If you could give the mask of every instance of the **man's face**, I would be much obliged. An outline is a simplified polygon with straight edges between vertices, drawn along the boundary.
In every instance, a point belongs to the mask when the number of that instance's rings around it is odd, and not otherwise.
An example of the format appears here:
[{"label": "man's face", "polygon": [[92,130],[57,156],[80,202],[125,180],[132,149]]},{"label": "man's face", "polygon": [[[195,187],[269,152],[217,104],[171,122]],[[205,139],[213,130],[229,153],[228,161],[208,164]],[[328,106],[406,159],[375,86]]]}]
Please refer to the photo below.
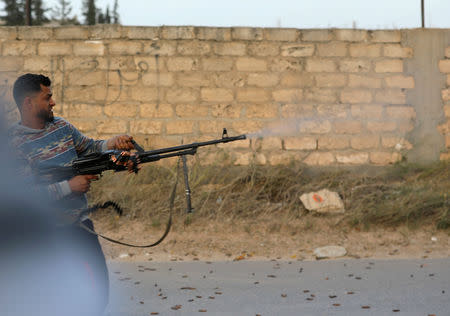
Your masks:
[{"label": "man's face", "polygon": [[53,107],[55,106],[55,102],[52,98],[52,94],[51,87],[48,87],[41,84],[41,91],[35,94],[34,96],[30,97],[33,106],[32,110],[34,115],[45,122],[51,122],[54,120]]}]

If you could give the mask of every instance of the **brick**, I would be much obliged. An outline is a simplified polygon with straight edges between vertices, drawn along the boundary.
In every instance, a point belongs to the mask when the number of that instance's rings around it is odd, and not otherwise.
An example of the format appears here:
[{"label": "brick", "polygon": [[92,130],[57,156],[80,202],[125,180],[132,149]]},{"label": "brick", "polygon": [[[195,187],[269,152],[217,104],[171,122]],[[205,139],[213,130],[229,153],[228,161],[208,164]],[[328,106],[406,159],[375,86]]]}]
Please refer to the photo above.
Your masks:
[{"label": "brick", "polygon": [[445,117],[450,118],[450,104],[446,104],[448,105],[444,105],[444,109]]},{"label": "brick", "polygon": [[175,112],[178,117],[183,118],[189,117],[192,118],[203,117],[207,117],[209,113],[209,108],[208,106],[195,104],[196,105],[190,104],[180,104],[175,107]]},{"label": "brick", "polygon": [[450,59],[446,59],[444,60],[440,60],[439,63],[439,68],[440,72],[445,73],[450,73]]},{"label": "brick", "polygon": [[105,51],[105,47],[102,41],[87,41],[83,42],[77,43],[73,46],[73,51],[75,55],[88,56],[103,56]]},{"label": "brick", "polygon": [[166,97],[167,101],[171,103],[187,103],[196,101],[198,97],[198,91],[192,89],[186,88],[180,88],[176,89],[177,88],[168,90]]},{"label": "brick", "polygon": [[92,39],[116,39],[121,38],[122,34],[122,26],[117,24],[105,24],[101,25],[89,26],[90,33],[89,38]]},{"label": "brick", "polygon": [[357,134],[361,132],[362,130],[362,123],[359,121],[338,121],[333,123],[335,133],[340,134]]},{"label": "brick", "polygon": [[130,122],[130,133],[133,134],[160,134],[162,130],[162,122],[158,121],[150,120],[134,120]]},{"label": "brick", "polygon": [[347,43],[343,42],[330,42],[332,43],[317,44],[317,55],[323,57],[342,57],[347,55],[348,50],[347,45],[348,47]]},{"label": "brick", "polygon": [[343,74],[318,74],[316,75],[315,76],[316,86],[319,87],[342,87],[346,85],[347,83],[347,75]]},{"label": "brick", "polygon": [[341,60],[339,65],[339,69],[341,72],[358,73],[365,73],[370,71],[371,69],[371,65],[369,61],[365,60],[358,60],[352,59],[350,60]]},{"label": "brick", "polygon": [[363,88],[381,88],[382,83],[382,79],[374,77],[361,75],[349,74],[349,79],[348,86],[354,88],[360,87]]},{"label": "brick", "polygon": [[355,57],[379,57],[381,54],[381,45],[377,44],[352,44],[349,49],[350,51],[350,56]]},{"label": "brick", "polygon": [[224,118],[239,118],[241,115],[242,106],[237,104],[214,104],[211,109],[211,114],[213,117]]},{"label": "brick", "polygon": [[391,132],[395,130],[396,128],[397,127],[395,122],[384,122],[371,121],[367,122],[367,129],[372,132]]},{"label": "brick", "polygon": [[95,131],[98,124],[99,123],[95,120],[79,119],[75,119],[71,118],[70,121],[71,124],[75,126],[78,130],[85,134],[90,132]]},{"label": "brick", "polygon": [[264,102],[269,100],[269,94],[267,90],[256,88],[248,88],[246,89],[238,89],[236,99],[241,102]]},{"label": "brick", "polygon": [[246,106],[246,117],[249,118],[262,118],[266,119],[271,118],[277,118],[278,116],[278,106],[275,104],[251,104]]},{"label": "brick", "polygon": [[107,120],[109,121],[99,122],[97,125],[96,130],[98,133],[113,134],[117,134],[126,133],[127,131],[127,122],[122,120]]},{"label": "brick", "polygon": [[229,58],[205,58],[203,59],[202,60],[202,69],[206,71],[229,71],[232,69],[233,65],[233,60]]},{"label": "brick", "polygon": [[286,118],[301,118],[299,117],[308,118],[312,117],[315,115],[314,108],[311,104],[303,104],[294,103],[290,104],[286,104],[282,105],[281,110],[281,117]]},{"label": "brick", "polygon": [[37,52],[35,44],[31,42],[17,41],[5,41],[7,42],[3,42],[3,56],[23,56],[36,55]]},{"label": "brick", "polygon": [[188,57],[176,57],[169,59],[167,62],[167,67],[169,71],[190,71],[195,70],[197,65],[197,61],[195,59]]},{"label": "brick", "polygon": [[322,166],[334,164],[335,160],[334,156],[332,153],[326,152],[312,152],[312,153],[308,155],[308,156],[303,162],[308,165],[315,165]]},{"label": "brick", "polygon": [[43,41],[52,39],[53,37],[53,28],[46,27],[32,26],[21,26],[17,28],[17,39],[22,40],[39,40]]},{"label": "brick", "polygon": [[340,98],[341,102],[354,104],[357,103],[370,103],[372,100],[372,95],[371,91],[367,90],[357,90],[351,89],[353,90],[343,90],[341,93]]},{"label": "brick", "polygon": [[272,87],[278,84],[279,82],[279,76],[278,74],[270,73],[253,73],[248,75],[247,81],[247,85],[251,86],[262,87]]},{"label": "brick", "polygon": [[38,44],[38,53],[39,55],[48,56],[65,55],[69,55],[72,53],[72,49],[71,44],[63,42],[42,42]]},{"label": "brick", "polygon": [[299,35],[297,30],[293,29],[268,28],[267,27],[264,31],[265,39],[269,41],[287,41],[292,42],[297,40]]},{"label": "brick", "polygon": [[353,149],[364,149],[377,148],[379,144],[380,140],[379,141],[379,136],[373,135],[369,135],[371,136],[356,136],[352,137],[350,142]]},{"label": "brick", "polygon": [[211,48],[210,44],[204,42],[198,41],[193,41],[191,42],[182,42],[178,43],[177,50],[178,53],[182,55],[203,55],[207,54],[211,52]]},{"label": "brick", "polygon": [[[173,86],[174,82],[175,82],[174,75],[171,73],[146,73],[142,75],[142,84],[148,86],[159,86],[168,87]],[[139,76],[139,74],[137,73],[132,73],[136,78],[137,80]],[[130,77],[130,75],[128,75],[128,76],[124,74],[128,79],[129,81]],[[131,81],[132,83],[135,81]]]},{"label": "brick", "polygon": [[110,69],[133,70],[138,70],[143,72],[150,71],[160,71],[164,70],[164,64],[163,60],[152,57],[146,57],[136,56],[133,58],[129,58],[132,56],[115,56],[110,58]]},{"label": "brick", "polygon": [[448,121],[444,123],[437,126],[438,131],[442,134],[449,134],[450,132],[450,120],[446,120]]},{"label": "brick", "polygon": [[[94,95],[95,90],[93,87],[85,88],[87,87],[75,86],[69,86],[71,87],[66,87],[64,90],[64,97],[66,100],[70,100],[72,102],[92,102],[93,98],[95,100],[99,100],[94,98],[95,93]],[[102,90],[105,94],[105,90],[102,86]],[[103,98],[101,100],[102,101],[105,99]]]},{"label": "brick", "polygon": [[176,40],[185,39],[194,39],[195,37],[195,28],[191,26],[165,26],[161,28],[161,38],[166,39],[172,39]]},{"label": "brick", "polygon": [[1,27],[0,28],[0,38],[4,40],[14,40],[18,38],[17,32],[17,28],[12,26],[3,26]]},{"label": "brick", "polygon": [[278,44],[261,42],[255,43],[249,43],[248,46],[248,55],[251,56],[275,56],[279,55],[280,50],[280,46]]},{"label": "brick", "polygon": [[373,42],[394,43],[400,42],[402,38],[401,33],[401,32],[396,30],[390,31],[385,30],[382,30],[378,31],[371,31],[371,41]]},{"label": "brick", "polygon": [[384,165],[393,164],[402,160],[402,155],[396,152],[371,152],[370,155],[370,162],[374,164]]},{"label": "brick", "polygon": [[100,71],[88,72],[80,72],[76,71],[78,72],[71,72],[69,76],[68,74],[66,80],[71,85],[89,86],[93,86],[104,82],[104,72]]},{"label": "brick", "polygon": [[209,85],[214,86],[226,88],[229,88],[242,87],[245,85],[246,75],[239,72],[218,72],[216,73],[210,74],[210,80]]},{"label": "brick", "polygon": [[410,106],[395,106],[391,107],[387,107],[386,110],[386,115],[390,118],[399,119],[403,119],[407,120],[408,119],[412,119],[416,117],[416,113],[414,108]]},{"label": "brick", "polygon": [[275,90],[272,92],[272,96],[275,101],[282,102],[297,102],[303,98],[303,91],[300,89],[278,89],[280,90]]},{"label": "brick", "polygon": [[385,45],[383,48],[383,54],[385,57],[400,58],[412,58],[414,54],[413,48],[409,47],[404,47],[399,44],[393,44],[389,45]]},{"label": "brick", "polygon": [[[94,93],[94,97],[93,95],[94,100],[102,102],[112,102],[114,103],[118,101],[128,102],[130,98],[128,94],[129,87],[111,86],[106,87],[102,86],[93,86]],[[78,86],[81,90],[91,86]],[[77,86],[69,86],[69,88],[73,88]],[[149,101],[145,99],[141,101]],[[74,94],[75,92],[77,90],[74,90]],[[156,99],[156,94],[155,97]]]},{"label": "brick", "polygon": [[390,104],[406,104],[406,93],[400,90],[394,89],[383,89],[385,90],[376,92],[375,98],[376,102]]},{"label": "brick", "polygon": [[316,120],[307,120],[300,122],[299,127],[299,129],[300,133],[319,134],[326,134],[330,132],[331,130],[331,125],[330,121],[326,120],[322,121]]},{"label": "brick", "polygon": [[447,74],[447,78],[446,82],[447,86],[450,86],[450,73],[448,76]]},{"label": "brick", "polygon": [[241,134],[246,134],[253,133],[259,131],[264,127],[264,123],[260,121],[251,120],[253,121],[241,120],[237,121],[232,121],[231,126],[232,124],[232,128],[236,133]]},{"label": "brick", "polygon": [[194,126],[195,122],[193,121],[184,121],[179,120],[175,121],[170,121],[166,123],[166,133],[170,135],[173,134],[191,134],[194,130]]},{"label": "brick", "polygon": [[241,57],[243,58],[238,58],[236,61],[236,69],[239,71],[266,71],[267,69],[267,63],[265,60],[261,59],[245,57]]},{"label": "brick", "polygon": [[70,39],[87,39],[89,36],[89,31],[88,27],[78,26],[60,26],[54,28],[54,38],[57,39],[65,40]]},{"label": "brick", "polygon": [[303,41],[314,42],[324,42],[332,40],[333,36],[331,32],[328,30],[302,30],[301,32],[301,36]]},{"label": "brick", "polygon": [[445,50],[445,57],[450,58],[450,47],[447,47]]},{"label": "brick", "polygon": [[159,34],[160,28],[158,27],[152,27],[144,26],[146,27],[136,26],[123,26],[123,27],[122,31],[125,37],[129,39],[157,39],[159,38]]},{"label": "brick", "polygon": [[337,40],[341,41],[356,42],[365,41],[368,37],[368,32],[364,30],[360,30],[340,29],[336,29],[338,30],[334,30],[335,34]]},{"label": "brick", "polygon": [[351,108],[351,113],[354,118],[366,118],[378,119],[382,118],[384,109],[384,107],[380,105],[352,105]]},{"label": "brick", "polygon": [[215,102],[226,102],[233,101],[234,98],[233,91],[229,89],[217,88],[202,88],[200,92],[202,101]]},{"label": "brick", "polygon": [[348,115],[349,110],[348,109],[348,105],[344,104],[320,104],[316,106],[317,114],[320,116],[324,116],[336,118],[346,118]]},{"label": "brick", "polygon": [[446,101],[450,101],[450,89],[442,89],[441,93],[442,97],[443,100]]},{"label": "brick", "polygon": [[322,103],[334,103],[338,102],[338,97],[336,89],[318,88],[310,88],[304,90],[304,98],[306,101]]},{"label": "brick", "polygon": [[335,72],[336,70],[336,65],[334,61],[329,59],[308,59],[306,62],[306,71],[311,72]]},{"label": "brick", "polygon": [[159,41],[144,41],[143,44],[143,54],[148,55],[168,56],[172,56],[176,54],[176,48],[177,46],[176,41],[161,41],[157,40]]},{"label": "brick", "polygon": [[127,118],[135,117],[138,112],[138,107],[136,103],[115,103],[111,104],[108,104],[104,106],[104,112],[107,116],[114,117],[129,117]]},{"label": "brick", "polygon": [[[198,72],[190,72],[188,73],[178,73],[176,78],[176,82],[177,82],[179,86],[194,87],[206,87],[210,85],[210,82],[208,78],[204,73]],[[169,84],[172,85],[173,83]]]},{"label": "brick", "polygon": [[318,139],[318,149],[322,150],[323,149],[344,149],[349,147],[349,140],[347,137],[331,136],[323,136]]},{"label": "brick", "polygon": [[150,87],[146,87],[132,86],[131,89],[131,99],[133,100],[146,102],[153,101],[157,101],[158,95],[159,95],[158,90],[157,88]]},{"label": "brick", "polygon": [[304,73],[287,73],[283,75],[281,79],[280,86],[289,87],[310,87],[314,85],[314,76],[310,74]]},{"label": "brick", "polygon": [[263,137],[265,138],[252,139],[252,148],[255,150],[281,150],[282,148],[282,140],[278,137]]},{"label": "brick", "polygon": [[234,156],[234,160],[233,164],[236,165],[238,165],[245,166],[250,164],[253,158],[251,153],[235,153]]},{"label": "brick", "polygon": [[440,156],[440,161],[445,161],[450,160],[450,152],[446,153],[441,153]]},{"label": "brick", "polygon": [[316,138],[310,137],[286,137],[283,142],[284,144],[284,149],[289,150],[316,150],[317,148],[317,142]]},{"label": "brick", "polygon": [[399,73],[403,72],[403,61],[398,59],[387,59],[389,60],[384,60],[376,62],[375,63],[375,72],[380,73],[392,73],[399,72]]},{"label": "brick", "polygon": [[231,39],[231,32],[230,28],[226,28],[206,27],[200,27],[198,28],[197,29],[197,38],[201,40],[225,41],[230,41]]},{"label": "brick", "polygon": [[138,41],[124,41],[120,40],[118,41],[114,41],[110,43],[109,44],[109,53],[115,55],[134,55],[141,54],[142,52],[142,42]]},{"label": "brick", "polygon": [[205,120],[203,121],[199,121],[198,124],[199,132],[204,134],[208,134],[208,133],[212,134],[222,130],[223,126],[223,122],[222,121],[212,120]]},{"label": "brick", "polygon": [[303,69],[303,62],[297,58],[291,58],[289,59],[275,59],[270,62],[269,61],[270,69],[271,71],[275,72],[296,71],[294,72],[302,71]]},{"label": "brick", "polygon": [[313,56],[315,50],[315,46],[312,44],[288,44],[290,45],[285,45],[281,46],[281,56],[288,57],[306,57]]},{"label": "brick", "polygon": [[237,40],[259,41],[263,40],[263,29],[259,28],[241,27],[235,27],[231,29],[231,35],[232,39]]},{"label": "brick", "polygon": [[336,160],[338,163],[345,164],[365,164],[367,163],[369,158],[369,154],[367,153],[337,153],[336,156]]},{"label": "brick", "polygon": [[450,148],[450,135],[446,135],[445,141],[446,145],[446,148]]},{"label": "brick", "polygon": [[216,43],[214,46],[214,51],[217,55],[228,56],[242,56],[246,55],[246,44],[242,43],[232,42],[228,42],[230,43]]},{"label": "brick", "polygon": [[173,117],[174,113],[174,111],[171,104],[164,103],[160,104],[152,103],[144,103],[139,106],[139,115],[143,118],[168,118]]},{"label": "brick", "polygon": [[403,138],[395,136],[386,136],[382,137],[381,142],[382,147],[387,148],[394,148],[397,150],[402,150],[404,149],[409,150],[413,148],[412,144]]},{"label": "brick", "polygon": [[0,71],[5,71],[3,72],[10,71],[21,71],[24,63],[24,59],[22,57],[18,57],[8,56],[6,57],[0,57]]},{"label": "brick", "polygon": [[102,115],[102,107],[96,104],[69,104],[66,108],[66,115],[70,117],[79,118],[97,118]]}]

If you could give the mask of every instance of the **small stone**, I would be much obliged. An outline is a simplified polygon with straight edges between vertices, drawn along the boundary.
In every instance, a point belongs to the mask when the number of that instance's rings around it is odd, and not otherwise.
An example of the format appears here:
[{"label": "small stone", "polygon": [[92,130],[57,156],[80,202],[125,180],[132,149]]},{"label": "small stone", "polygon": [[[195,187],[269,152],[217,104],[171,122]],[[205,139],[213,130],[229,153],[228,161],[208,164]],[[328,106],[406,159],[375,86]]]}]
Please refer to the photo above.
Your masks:
[{"label": "small stone", "polygon": [[321,247],[317,248],[314,250],[314,254],[317,260],[318,259],[333,258],[345,256],[347,254],[347,250],[343,247],[339,246],[324,246],[326,247]]}]

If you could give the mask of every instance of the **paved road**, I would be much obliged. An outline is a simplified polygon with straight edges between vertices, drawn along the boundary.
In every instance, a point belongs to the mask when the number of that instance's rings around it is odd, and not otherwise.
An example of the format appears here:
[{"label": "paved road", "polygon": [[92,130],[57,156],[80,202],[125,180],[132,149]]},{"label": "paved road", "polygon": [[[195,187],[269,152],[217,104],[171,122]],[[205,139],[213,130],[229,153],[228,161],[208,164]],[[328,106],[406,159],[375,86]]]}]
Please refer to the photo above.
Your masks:
[{"label": "paved road", "polygon": [[174,262],[156,263],[148,262],[138,263],[110,262],[111,293],[108,313],[112,316],[175,315],[355,315],[431,315],[446,316],[450,315],[450,258],[445,259],[395,260],[345,260],[309,262],[303,261],[274,261],[260,262],[250,261],[228,262]]}]

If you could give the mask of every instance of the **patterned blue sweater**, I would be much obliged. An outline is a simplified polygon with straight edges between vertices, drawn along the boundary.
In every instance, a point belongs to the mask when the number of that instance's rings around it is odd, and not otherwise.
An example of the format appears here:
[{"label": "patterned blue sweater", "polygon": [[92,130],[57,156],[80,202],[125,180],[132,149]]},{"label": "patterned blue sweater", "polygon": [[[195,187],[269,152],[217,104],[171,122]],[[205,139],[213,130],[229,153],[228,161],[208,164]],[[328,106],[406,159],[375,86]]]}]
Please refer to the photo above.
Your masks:
[{"label": "patterned blue sweater", "polygon": [[96,141],[85,136],[67,121],[59,117],[55,117],[53,122],[45,124],[44,129],[38,130],[29,128],[18,123],[11,128],[9,132],[10,140],[12,147],[16,152],[17,158],[19,161],[19,175],[29,179],[38,187],[50,198],[60,204],[63,213],[75,219],[80,211],[87,206],[86,194],[72,193],[67,179],[62,179],[57,175],[37,176],[37,171],[42,168],[55,167],[61,167],[70,165],[74,159],[87,154],[107,150],[106,141],[100,140]]}]

